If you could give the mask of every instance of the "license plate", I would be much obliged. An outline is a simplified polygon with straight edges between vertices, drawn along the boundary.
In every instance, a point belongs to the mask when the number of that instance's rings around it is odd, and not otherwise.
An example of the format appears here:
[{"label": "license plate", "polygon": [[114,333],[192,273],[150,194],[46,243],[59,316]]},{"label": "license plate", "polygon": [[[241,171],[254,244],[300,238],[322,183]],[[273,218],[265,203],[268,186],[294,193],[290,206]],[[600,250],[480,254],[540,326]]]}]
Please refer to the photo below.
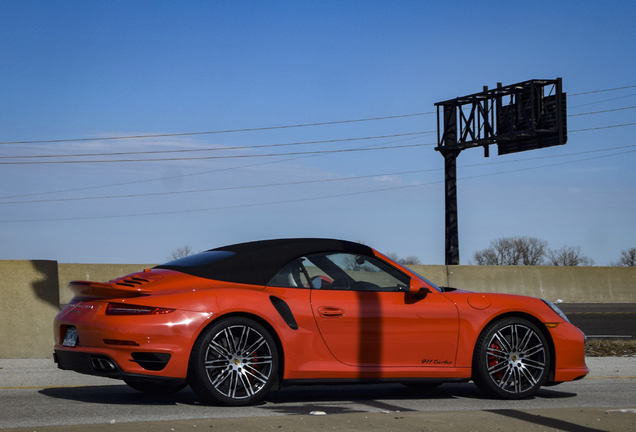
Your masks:
[{"label": "license plate", "polygon": [[77,331],[75,327],[68,327],[66,330],[65,336],[62,345],[65,347],[75,347],[77,344],[78,339],[78,335]]}]

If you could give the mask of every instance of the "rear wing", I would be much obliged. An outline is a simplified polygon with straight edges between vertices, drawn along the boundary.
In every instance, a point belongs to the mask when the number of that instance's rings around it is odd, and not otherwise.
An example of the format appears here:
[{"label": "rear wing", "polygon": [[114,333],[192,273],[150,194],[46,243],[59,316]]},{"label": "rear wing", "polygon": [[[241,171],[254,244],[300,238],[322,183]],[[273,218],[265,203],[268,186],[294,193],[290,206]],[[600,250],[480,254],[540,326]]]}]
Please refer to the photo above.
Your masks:
[{"label": "rear wing", "polygon": [[68,285],[69,289],[78,297],[89,298],[122,298],[137,297],[151,294],[151,290],[132,284],[125,284],[114,282],[104,283],[88,281],[71,281]]}]

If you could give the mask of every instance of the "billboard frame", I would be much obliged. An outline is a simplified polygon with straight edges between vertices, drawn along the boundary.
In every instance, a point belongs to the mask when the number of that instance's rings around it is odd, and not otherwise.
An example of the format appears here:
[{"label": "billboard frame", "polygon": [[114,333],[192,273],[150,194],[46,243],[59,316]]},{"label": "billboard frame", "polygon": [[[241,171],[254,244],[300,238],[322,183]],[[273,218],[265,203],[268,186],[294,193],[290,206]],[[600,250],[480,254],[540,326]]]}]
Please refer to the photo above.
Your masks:
[{"label": "billboard frame", "polygon": [[481,92],[436,103],[437,110],[438,142],[435,150],[440,152],[445,160],[445,265],[459,265],[459,256],[456,160],[461,151],[471,148],[484,147],[484,157],[489,157],[489,146],[495,143],[498,147],[498,154],[502,155],[565,144],[567,140],[566,94],[562,90],[562,78],[551,80],[531,80],[505,86],[498,82],[496,89],[489,90],[486,85]]}]

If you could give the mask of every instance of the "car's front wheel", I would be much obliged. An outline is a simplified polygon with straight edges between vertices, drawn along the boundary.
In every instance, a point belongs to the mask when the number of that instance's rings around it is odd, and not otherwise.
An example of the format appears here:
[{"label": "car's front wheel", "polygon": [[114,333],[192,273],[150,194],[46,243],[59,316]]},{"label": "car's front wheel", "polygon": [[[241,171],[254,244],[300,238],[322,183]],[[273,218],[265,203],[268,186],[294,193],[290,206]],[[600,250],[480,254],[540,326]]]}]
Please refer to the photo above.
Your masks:
[{"label": "car's front wheel", "polygon": [[508,317],[494,322],[487,326],[478,339],[473,360],[473,380],[480,390],[492,397],[510,399],[519,399],[531,396],[546,382],[549,370],[550,348],[542,332],[531,322],[522,318]]},{"label": "car's front wheel", "polygon": [[203,331],[195,344],[191,355],[189,373],[189,384],[198,395],[207,402],[236,406],[251,404],[263,398],[277,380],[278,356],[276,344],[269,332],[261,325],[252,319],[241,317],[231,317],[220,321]]}]

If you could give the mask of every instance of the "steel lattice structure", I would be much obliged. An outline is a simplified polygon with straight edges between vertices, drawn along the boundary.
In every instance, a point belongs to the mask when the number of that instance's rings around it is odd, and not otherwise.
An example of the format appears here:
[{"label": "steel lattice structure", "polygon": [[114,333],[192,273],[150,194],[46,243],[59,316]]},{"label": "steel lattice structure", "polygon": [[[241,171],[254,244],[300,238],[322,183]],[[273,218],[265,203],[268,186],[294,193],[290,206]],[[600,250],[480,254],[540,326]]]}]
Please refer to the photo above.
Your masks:
[{"label": "steel lattice structure", "polygon": [[459,265],[456,175],[456,158],[462,150],[477,147],[484,147],[484,156],[489,157],[489,145],[496,144],[500,155],[566,144],[567,137],[566,95],[562,91],[562,79],[558,78],[554,80],[531,80],[503,87],[500,82],[495,89],[489,90],[485,86],[482,92],[437,103],[438,143],[437,149],[445,158],[446,222],[446,265]]}]

